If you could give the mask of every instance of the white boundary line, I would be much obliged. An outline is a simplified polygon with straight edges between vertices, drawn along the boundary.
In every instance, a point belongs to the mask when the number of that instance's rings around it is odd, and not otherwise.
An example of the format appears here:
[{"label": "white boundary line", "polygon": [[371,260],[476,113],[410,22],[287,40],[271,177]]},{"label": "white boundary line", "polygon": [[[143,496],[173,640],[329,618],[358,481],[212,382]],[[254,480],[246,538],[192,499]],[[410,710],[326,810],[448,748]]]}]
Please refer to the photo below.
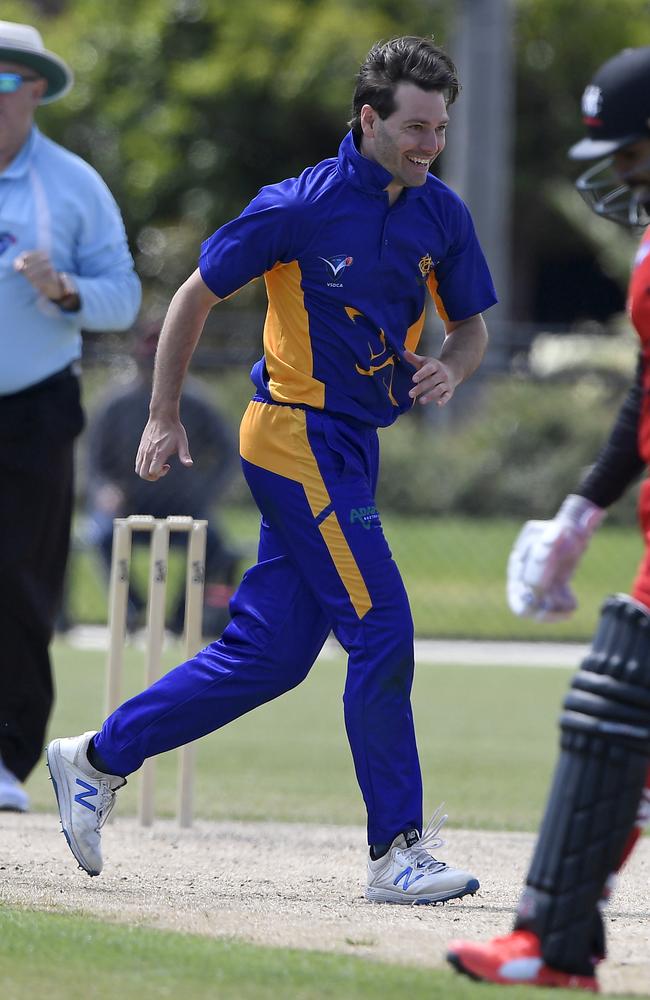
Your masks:
[{"label": "white boundary line", "polygon": [[[570,668],[576,668],[589,648],[587,644],[538,641],[452,640],[415,640],[416,661],[421,664],[456,664],[498,666]],[[58,640],[67,643],[78,649],[99,650],[105,651],[108,647],[108,629],[102,626],[76,626]],[[345,655],[336,640],[329,638],[320,656],[329,659]],[[166,645],[177,644],[179,661],[183,658],[183,650],[180,639],[167,635]],[[131,640],[139,648],[143,641],[142,633],[136,633]]]}]

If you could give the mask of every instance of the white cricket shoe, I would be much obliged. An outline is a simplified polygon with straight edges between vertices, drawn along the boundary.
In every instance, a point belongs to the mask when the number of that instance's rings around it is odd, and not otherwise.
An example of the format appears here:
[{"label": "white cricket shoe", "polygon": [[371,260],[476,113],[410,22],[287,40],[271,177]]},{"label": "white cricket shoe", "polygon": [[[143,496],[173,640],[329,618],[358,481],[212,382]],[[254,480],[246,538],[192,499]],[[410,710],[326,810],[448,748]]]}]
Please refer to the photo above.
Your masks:
[{"label": "white cricket shoe", "polygon": [[0,756],[0,811],[28,812],[29,808],[29,798],[26,793],[19,780],[6,766]]},{"label": "white cricket shoe", "polygon": [[479,888],[479,881],[472,875],[464,871],[452,868],[432,856],[428,851],[441,847],[445,842],[437,836],[448,815],[440,816],[442,805],[434,814],[421,836],[416,829],[399,834],[392,843],[387,854],[376,860],[368,859],[368,883],[365,893],[366,899],[373,902],[411,905],[416,904],[434,904],[476,893]]},{"label": "white cricket shoe", "polygon": [[106,774],[93,768],[87,758],[87,751],[90,740],[96,733],[92,731],[77,737],[56,739],[49,743],[46,752],[47,761],[58,804],[62,829],[71,851],[81,867],[91,876],[99,875],[103,867],[100,830],[114,806],[116,790],[126,784],[126,779],[120,776]]}]

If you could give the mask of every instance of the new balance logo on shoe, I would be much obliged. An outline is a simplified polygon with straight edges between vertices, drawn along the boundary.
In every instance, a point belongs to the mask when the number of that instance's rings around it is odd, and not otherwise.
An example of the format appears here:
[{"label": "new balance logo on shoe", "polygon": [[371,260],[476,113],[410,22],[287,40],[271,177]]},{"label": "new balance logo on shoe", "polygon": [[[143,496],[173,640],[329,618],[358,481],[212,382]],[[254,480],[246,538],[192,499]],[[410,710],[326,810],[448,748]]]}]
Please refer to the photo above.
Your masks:
[{"label": "new balance logo on shoe", "polygon": [[[413,883],[424,877],[424,873],[419,874],[412,878],[413,871],[412,867],[407,867],[396,877],[393,884],[396,886],[403,880],[403,888],[406,892]],[[418,865],[419,868],[424,866]]]},{"label": "new balance logo on shoe", "polygon": [[87,752],[91,740],[96,734],[93,730],[76,737],[51,740],[46,750],[47,761],[60,815],[62,829],[69,847],[80,866],[91,876],[99,875],[103,867],[101,847],[101,830],[114,805],[116,791],[126,784],[126,779],[121,776],[96,771],[88,760]]},{"label": "new balance logo on shoe", "polygon": [[77,793],[74,797],[74,801],[94,812],[96,811],[96,806],[87,800],[88,798],[97,796],[98,792],[98,788],[91,785],[79,778],[76,779],[76,784],[82,787],[84,791]]},{"label": "new balance logo on shoe", "polygon": [[418,830],[411,828],[405,830],[394,839],[387,853],[378,858],[374,858],[371,851],[368,861],[368,881],[365,896],[368,901],[379,903],[393,903],[405,905],[442,903],[476,893],[479,888],[479,881],[468,872],[453,868],[435,858],[430,851],[443,845],[443,841],[438,835],[446,817],[439,808],[421,835]]}]

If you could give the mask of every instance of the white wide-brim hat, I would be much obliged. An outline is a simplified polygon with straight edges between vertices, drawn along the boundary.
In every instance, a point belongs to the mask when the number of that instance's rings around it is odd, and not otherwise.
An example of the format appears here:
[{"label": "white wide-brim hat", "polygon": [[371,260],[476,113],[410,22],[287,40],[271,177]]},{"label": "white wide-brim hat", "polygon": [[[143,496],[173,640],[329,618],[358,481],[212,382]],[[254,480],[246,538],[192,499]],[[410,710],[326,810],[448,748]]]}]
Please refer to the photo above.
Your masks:
[{"label": "white wide-brim hat", "polygon": [[40,103],[47,104],[64,96],[71,88],[73,81],[72,71],[60,57],[45,49],[41,35],[34,27],[14,22],[0,21],[0,60],[26,66],[32,69],[47,80],[48,87]]}]

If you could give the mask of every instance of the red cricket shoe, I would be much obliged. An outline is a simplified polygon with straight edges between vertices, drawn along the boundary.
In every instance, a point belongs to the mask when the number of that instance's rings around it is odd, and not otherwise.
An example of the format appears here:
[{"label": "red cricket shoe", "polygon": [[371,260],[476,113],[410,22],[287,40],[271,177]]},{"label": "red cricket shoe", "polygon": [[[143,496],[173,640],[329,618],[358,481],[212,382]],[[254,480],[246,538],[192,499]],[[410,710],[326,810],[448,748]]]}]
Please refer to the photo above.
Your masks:
[{"label": "red cricket shoe", "polygon": [[596,993],[600,991],[595,976],[579,975],[553,969],[545,964],[541,954],[540,942],[537,936],[529,931],[520,930],[484,943],[459,940],[450,942],[447,959],[456,970],[474,979],[500,984],[581,989]]}]

